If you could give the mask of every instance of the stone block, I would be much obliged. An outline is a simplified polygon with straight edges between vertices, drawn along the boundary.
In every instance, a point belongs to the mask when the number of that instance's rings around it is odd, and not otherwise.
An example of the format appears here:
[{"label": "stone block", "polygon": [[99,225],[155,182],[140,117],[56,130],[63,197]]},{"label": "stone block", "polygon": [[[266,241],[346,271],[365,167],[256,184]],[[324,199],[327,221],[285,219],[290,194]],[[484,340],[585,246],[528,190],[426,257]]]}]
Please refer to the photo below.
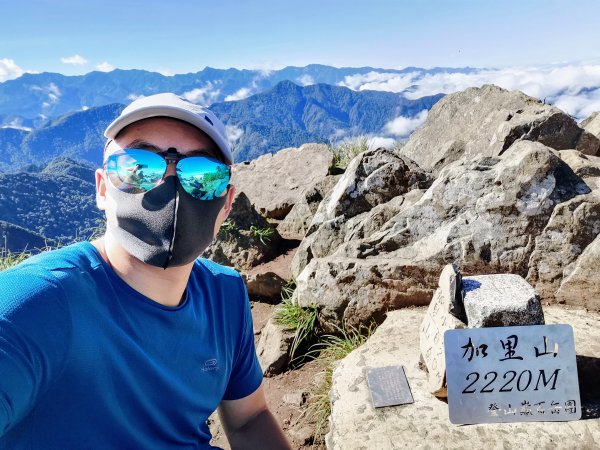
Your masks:
[{"label": "stone block", "polygon": [[421,354],[428,371],[429,389],[434,395],[441,397],[447,397],[447,390],[445,380],[445,360],[443,335],[446,330],[464,328],[466,325],[448,312],[453,308],[456,289],[456,283],[460,281],[460,274],[454,265],[446,265],[443,270],[439,280],[439,287],[435,292],[424,319],[421,324],[419,339]]},{"label": "stone block", "polygon": [[539,296],[530,284],[519,275],[509,274],[489,275],[463,277],[464,297],[464,302],[469,328],[484,327],[512,326],[527,325],[541,325],[545,323]]}]

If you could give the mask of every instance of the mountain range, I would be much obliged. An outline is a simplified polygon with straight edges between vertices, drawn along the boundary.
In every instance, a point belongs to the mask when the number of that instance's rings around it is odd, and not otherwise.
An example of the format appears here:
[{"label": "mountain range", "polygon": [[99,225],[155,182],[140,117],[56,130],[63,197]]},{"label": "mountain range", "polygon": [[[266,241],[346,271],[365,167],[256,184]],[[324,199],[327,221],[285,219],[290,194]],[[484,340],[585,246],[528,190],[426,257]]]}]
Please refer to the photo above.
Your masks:
[{"label": "mountain range", "polygon": [[18,78],[0,83],[0,126],[16,126],[37,129],[45,120],[56,118],[67,113],[113,103],[127,104],[135,98],[161,92],[174,92],[195,103],[210,105],[218,102],[238,100],[268,90],[281,81],[291,81],[299,85],[325,84],[338,85],[349,77],[370,74],[412,74],[414,80],[437,74],[471,74],[477,69],[469,68],[434,68],[428,69],[409,67],[399,70],[367,67],[353,68],[349,67],[341,68],[314,64],[303,67],[289,67],[273,71],[205,68],[200,72],[168,76],[141,70],[116,70],[109,72],[92,72],[79,76],[67,76],[55,73],[25,74]]},{"label": "mountain range", "polygon": [[[386,125],[399,117],[410,119],[430,109],[443,94],[409,100],[402,94],[380,91],[355,91],[339,85],[349,76],[385,72],[374,68],[338,68],[316,65],[304,67],[292,67],[270,72],[231,69],[223,70],[207,68],[198,73],[170,76],[138,70],[116,70],[109,73],[94,72],[81,76],[66,76],[51,73],[27,74],[0,84],[0,227],[1,247],[16,250],[41,246],[45,243],[67,242],[91,235],[101,222],[102,214],[95,207],[93,170],[102,164],[103,130],[133,98],[166,91],[174,92],[196,103],[208,104],[227,126],[236,162],[248,160],[289,147],[297,147],[307,142],[333,142],[359,134],[385,137]],[[468,73],[471,69],[429,69],[407,68],[390,73],[418,72],[422,75],[445,72]]]},{"label": "mountain range", "polygon": [[[236,161],[250,160],[267,153],[273,153],[283,148],[297,146],[307,142],[328,142],[355,135],[381,133],[386,124],[400,116],[412,117],[424,110],[429,110],[442,95],[432,96],[414,100],[407,99],[400,94],[378,91],[353,91],[344,87],[323,84],[300,86],[288,81],[283,81],[266,91],[241,100],[214,103],[210,107],[228,126]],[[97,166],[102,163],[103,131],[125,106],[115,103],[68,113],[55,119],[47,119],[39,128],[31,129],[8,126],[0,127],[0,171],[15,172],[33,164],[44,164],[59,156],[85,161]]]}]

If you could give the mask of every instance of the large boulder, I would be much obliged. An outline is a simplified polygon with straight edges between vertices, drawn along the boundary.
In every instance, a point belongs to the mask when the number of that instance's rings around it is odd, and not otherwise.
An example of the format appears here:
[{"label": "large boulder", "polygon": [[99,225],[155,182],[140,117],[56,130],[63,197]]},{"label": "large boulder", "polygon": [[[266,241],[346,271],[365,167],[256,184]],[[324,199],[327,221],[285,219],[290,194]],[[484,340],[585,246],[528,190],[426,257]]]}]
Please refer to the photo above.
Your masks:
[{"label": "large boulder", "polygon": [[600,283],[598,283],[598,267],[600,267],[600,236],[597,236],[595,240],[586,248],[576,262],[566,270],[563,280],[555,295],[556,299],[560,302],[575,305],[583,306],[591,310],[600,311]]},{"label": "large boulder", "polygon": [[427,173],[423,172],[410,160],[403,158],[384,148],[363,152],[351,161],[344,174],[321,202],[311,222],[307,232],[292,262],[292,275],[297,276],[311,259],[330,255],[348,238],[369,234],[398,212],[405,202],[403,196],[413,190],[428,187],[431,181]]},{"label": "large boulder", "polygon": [[301,199],[304,191],[326,177],[333,162],[333,155],[326,145],[320,144],[306,144],[298,148],[283,149],[274,154],[266,154],[252,161],[234,165],[232,177],[233,183],[236,187],[238,192],[244,192],[258,211],[268,218],[283,219],[290,211],[295,203]]},{"label": "large boulder", "polygon": [[[218,263],[233,267],[240,271],[244,271],[273,259],[279,254],[279,246],[281,242],[281,238],[277,232],[254,208],[246,195],[242,192],[235,197],[230,215],[211,244],[204,253],[203,257],[208,258]],[[255,230],[271,230],[269,237],[262,237]]]},{"label": "large boulder", "polygon": [[[545,301],[549,301],[561,299],[571,304],[587,304],[582,295],[586,298],[591,298],[597,309],[600,308],[600,299],[595,288],[587,294],[582,293],[592,285],[596,285],[594,272],[598,266],[598,261],[588,261],[594,265],[585,269],[586,263],[580,259],[588,246],[597,240],[600,229],[600,191],[595,191],[589,194],[578,196],[557,206],[554,210],[548,224],[535,240],[535,249],[531,254],[527,279]],[[592,277],[589,284],[579,286],[576,291],[565,291],[562,287],[567,277],[577,269],[579,277],[587,271]],[[561,290],[561,295],[556,294]]]},{"label": "large boulder", "polygon": [[296,295],[300,306],[316,305],[320,308],[321,318],[339,325],[380,319],[386,311],[406,306],[425,304],[431,299],[440,272],[446,264],[457,262],[464,274],[515,273],[523,276],[527,275],[529,259],[535,247],[535,239],[544,229],[557,205],[590,191],[586,184],[549,148],[539,143],[520,140],[499,157],[483,157],[455,162],[444,168],[431,186],[417,202],[400,211],[379,230],[366,238],[343,242],[331,256],[312,259],[297,277]]},{"label": "large boulder", "polygon": [[446,96],[433,106],[424,125],[413,133],[407,143],[399,152],[417,162],[423,169],[437,171],[450,162],[463,158],[471,158],[477,155],[495,157],[501,155],[515,142],[521,140],[536,141],[555,149],[577,149],[587,154],[596,155],[600,149],[600,139],[579,127],[571,117],[557,108],[543,103],[518,91],[507,91],[494,85],[485,85],[479,88],[470,88],[464,91]]},{"label": "large boulder", "polygon": [[280,234],[287,239],[302,239],[305,235],[321,201],[324,199],[342,175],[330,175],[317,182],[306,190],[298,202],[292,208],[285,218],[278,224],[277,229]]},{"label": "large boulder", "polygon": [[598,138],[600,138],[600,111],[596,111],[590,116],[581,122],[581,127]]}]

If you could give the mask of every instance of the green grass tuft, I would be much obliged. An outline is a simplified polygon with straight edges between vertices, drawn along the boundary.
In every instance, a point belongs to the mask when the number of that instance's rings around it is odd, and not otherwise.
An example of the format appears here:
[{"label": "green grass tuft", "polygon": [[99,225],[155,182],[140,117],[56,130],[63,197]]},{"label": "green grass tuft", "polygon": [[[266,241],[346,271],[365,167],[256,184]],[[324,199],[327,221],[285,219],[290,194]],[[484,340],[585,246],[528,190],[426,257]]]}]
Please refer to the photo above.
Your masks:
[{"label": "green grass tuft", "polygon": [[350,353],[365,343],[375,330],[376,324],[372,323],[370,326],[360,325],[358,329],[353,327],[343,330],[337,327],[340,335],[322,335],[320,342],[314,345],[308,353],[316,355],[316,359],[323,368],[323,381],[314,392],[309,395],[306,413],[307,420],[314,424],[315,434],[315,444],[323,444],[328,427],[328,419],[331,414],[331,405],[329,397],[329,393],[332,387],[332,377],[336,362],[344,358]]},{"label": "green grass tuft", "polygon": [[361,135],[350,139],[346,140],[334,145],[329,146],[330,150],[333,154],[333,166],[342,169],[346,169],[351,160],[358,155],[370,149],[368,136]]},{"label": "green grass tuft", "polygon": [[20,263],[30,257],[31,253],[27,251],[17,252],[12,252],[9,250],[4,249],[0,249],[0,271],[5,270]]},{"label": "green grass tuft", "polygon": [[273,316],[276,323],[290,330],[294,330],[294,339],[291,346],[290,353],[290,359],[294,361],[298,348],[303,344],[308,343],[315,337],[315,328],[318,312],[317,307],[309,307],[305,308],[301,307],[294,302],[293,297],[293,293],[295,289],[295,281],[291,280],[283,289],[282,294],[282,301],[276,309]]},{"label": "green grass tuft", "polygon": [[260,239],[261,242],[265,245],[267,245],[265,241],[269,241],[275,231],[270,227],[269,226],[262,228],[257,227],[253,225],[250,228],[251,235]]}]

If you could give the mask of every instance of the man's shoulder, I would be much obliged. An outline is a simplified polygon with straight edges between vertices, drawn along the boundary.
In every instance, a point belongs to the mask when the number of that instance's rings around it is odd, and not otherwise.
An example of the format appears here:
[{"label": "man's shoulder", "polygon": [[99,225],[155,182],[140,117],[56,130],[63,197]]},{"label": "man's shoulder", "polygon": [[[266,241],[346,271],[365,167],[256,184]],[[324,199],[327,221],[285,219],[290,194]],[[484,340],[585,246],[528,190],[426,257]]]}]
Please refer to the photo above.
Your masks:
[{"label": "man's shoulder", "polygon": [[204,258],[199,258],[195,260],[194,271],[198,272],[202,272],[209,275],[217,277],[226,277],[241,278],[240,272],[231,267],[225,266]]},{"label": "man's shoulder", "polygon": [[52,292],[61,291],[72,282],[77,283],[81,278],[82,273],[91,271],[99,262],[95,257],[93,248],[90,243],[78,243],[62,248],[40,253],[31,257],[17,265],[0,272],[0,288],[3,293],[3,300],[7,299],[9,293],[14,296],[21,296],[25,299],[39,296],[48,295]]},{"label": "man's shoulder", "polygon": [[99,260],[91,243],[87,242],[79,242],[74,244],[53,250],[40,253],[29,258],[14,268],[26,268],[29,270],[52,271],[58,271],[72,269],[84,270],[95,266],[99,264]]}]

